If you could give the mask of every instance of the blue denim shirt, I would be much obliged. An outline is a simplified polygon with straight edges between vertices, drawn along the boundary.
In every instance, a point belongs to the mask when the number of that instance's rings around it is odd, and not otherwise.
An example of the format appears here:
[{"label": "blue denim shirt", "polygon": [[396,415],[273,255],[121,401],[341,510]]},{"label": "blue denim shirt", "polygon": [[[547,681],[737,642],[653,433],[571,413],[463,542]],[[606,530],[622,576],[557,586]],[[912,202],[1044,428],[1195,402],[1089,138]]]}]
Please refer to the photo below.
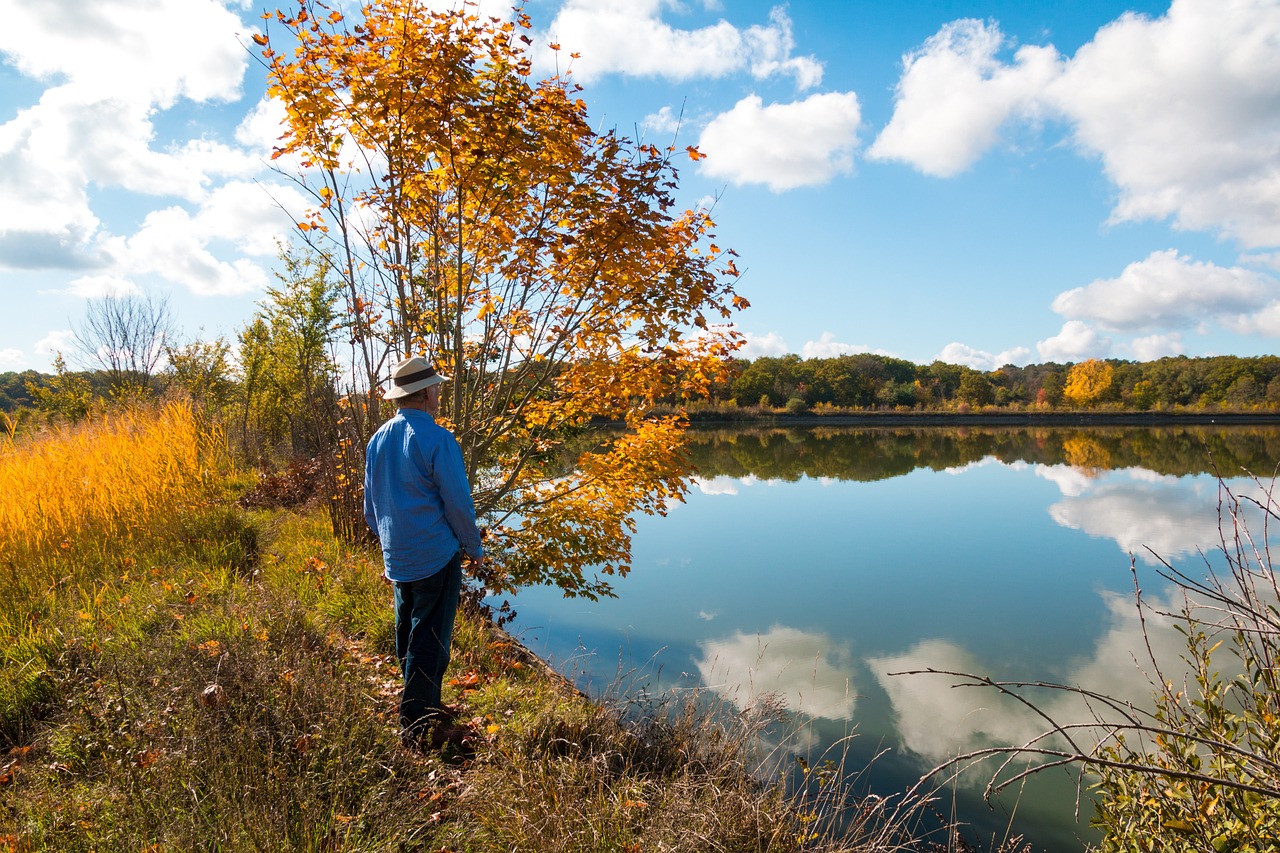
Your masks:
[{"label": "blue denim shirt", "polygon": [[401,409],[377,430],[367,446],[364,491],[364,513],[367,524],[378,536],[382,546],[385,576],[392,581],[405,582],[429,577],[444,567],[461,548],[468,556],[478,559],[483,553],[461,451],[453,434],[436,424],[432,415],[417,409]]}]

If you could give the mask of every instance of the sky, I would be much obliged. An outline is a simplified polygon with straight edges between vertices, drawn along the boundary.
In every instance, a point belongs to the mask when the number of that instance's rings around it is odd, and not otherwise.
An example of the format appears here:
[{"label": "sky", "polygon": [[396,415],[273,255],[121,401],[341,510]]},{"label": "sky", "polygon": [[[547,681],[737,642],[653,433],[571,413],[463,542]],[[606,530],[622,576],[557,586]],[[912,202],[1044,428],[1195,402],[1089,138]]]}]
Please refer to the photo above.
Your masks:
[{"label": "sky", "polygon": [[[790,0],[529,0],[538,71],[554,73],[549,42],[560,43],[595,125],[658,144],[697,145],[706,158],[680,164],[682,205],[713,204],[718,244],[738,252],[739,291],[753,306],[735,317],[747,357],[793,353],[809,358],[870,351],[926,364],[936,359],[987,370],[1006,364],[1275,353],[1280,342],[1280,0]],[[106,294],[167,297],[183,341],[235,338],[262,301],[302,201],[268,160],[282,111],[265,99],[265,75],[250,38],[262,29],[261,4],[231,0],[0,0],[0,370],[49,370],[58,351],[77,367],[72,340],[88,300]],[[485,13],[509,14],[510,2],[483,1]]]}]

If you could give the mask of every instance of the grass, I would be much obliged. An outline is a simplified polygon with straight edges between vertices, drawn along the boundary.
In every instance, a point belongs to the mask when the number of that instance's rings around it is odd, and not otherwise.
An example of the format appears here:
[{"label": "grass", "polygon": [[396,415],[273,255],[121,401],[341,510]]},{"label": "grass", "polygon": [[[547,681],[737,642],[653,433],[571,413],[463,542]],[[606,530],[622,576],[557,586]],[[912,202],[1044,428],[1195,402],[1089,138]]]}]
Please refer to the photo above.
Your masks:
[{"label": "grass", "polygon": [[592,703],[546,670],[473,606],[460,613],[446,698],[460,703],[476,734],[474,755],[410,753],[398,744],[390,595],[373,550],[336,541],[321,510],[241,510],[234,501],[250,482],[233,467],[220,437],[185,406],[129,411],[0,448],[0,645],[0,851],[403,851],[906,850],[902,824],[879,803],[851,800],[834,763],[796,773],[783,713],[766,705],[744,712],[710,707],[698,696],[644,703],[621,696]]}]

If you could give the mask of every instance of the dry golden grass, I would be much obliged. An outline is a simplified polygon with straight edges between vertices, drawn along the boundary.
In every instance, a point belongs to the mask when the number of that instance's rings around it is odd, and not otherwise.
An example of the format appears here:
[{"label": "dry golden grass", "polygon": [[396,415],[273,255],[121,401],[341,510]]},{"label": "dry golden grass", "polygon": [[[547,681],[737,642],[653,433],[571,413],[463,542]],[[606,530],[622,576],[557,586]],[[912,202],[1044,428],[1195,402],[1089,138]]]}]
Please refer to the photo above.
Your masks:
[{"label": "dry golden grass", "polygon": [[59,428],[47,435],[19,441],[7,436],[0,452],[0,551],[7,561],[17,562],[71,547],[80,538],[116,539],[130,537],[152,525],[157,519],[203,499],[217,470],[226,463],[225,444],[219,432],[202,426],[189,404],[173,401],[155,410],[144,406],[106,415],[94,422]]}]

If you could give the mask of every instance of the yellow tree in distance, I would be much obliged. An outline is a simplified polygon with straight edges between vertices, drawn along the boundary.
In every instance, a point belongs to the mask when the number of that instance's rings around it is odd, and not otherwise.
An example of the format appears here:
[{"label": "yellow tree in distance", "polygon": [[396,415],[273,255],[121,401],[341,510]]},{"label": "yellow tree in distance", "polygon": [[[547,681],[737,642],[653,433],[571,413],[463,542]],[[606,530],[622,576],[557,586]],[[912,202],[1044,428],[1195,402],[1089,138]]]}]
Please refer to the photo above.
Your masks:
[{"label": "yellow tree in distance", "polygon": [[1077,407],[1090,407],[1096,405],[1112,388],[1114,371],[1112,365],[1103,361],[1090,359],[1073,366],[1069,371],[1063,393],[1064,398]]},{"label": "yellow tree in distance", "polygon": [[[288,111],[275,157],[298,167],[294,178],[315,203],[297,225],[302,237],[340,281],[356,374],[365,378],[363,433],[379,419],[373,388],[403,354],[425,354],[450,377],[441,414],[462,444],[479,512],[488,525],[493,574],[481,580],[494,591],[550,581],[572,595],[610,594],[605,576],[627,572],[634,513],[661,513],[686,490],[682,417],[651,417],[654,400],[700,397],[722,373],[740,338],[725,321],[748,303],[732,290],[739,275],[731,252],[715,246],[709,210],[678,210],[676,155],[702,158],[696,148],[663,148],[592,129],[570,72],[532,83],[530,18],[517,10],[512,20],[479,17],[472,6],[437,12],[421,0],[375,0],[356,22],[319,0],[301,0],[293,10],[268,13],[266,33],[255,37],[269,70],[270,92]],[[596,440],[588,453],[568,452],[568,442],[600,419],[626,421],[626,432]]]}]

